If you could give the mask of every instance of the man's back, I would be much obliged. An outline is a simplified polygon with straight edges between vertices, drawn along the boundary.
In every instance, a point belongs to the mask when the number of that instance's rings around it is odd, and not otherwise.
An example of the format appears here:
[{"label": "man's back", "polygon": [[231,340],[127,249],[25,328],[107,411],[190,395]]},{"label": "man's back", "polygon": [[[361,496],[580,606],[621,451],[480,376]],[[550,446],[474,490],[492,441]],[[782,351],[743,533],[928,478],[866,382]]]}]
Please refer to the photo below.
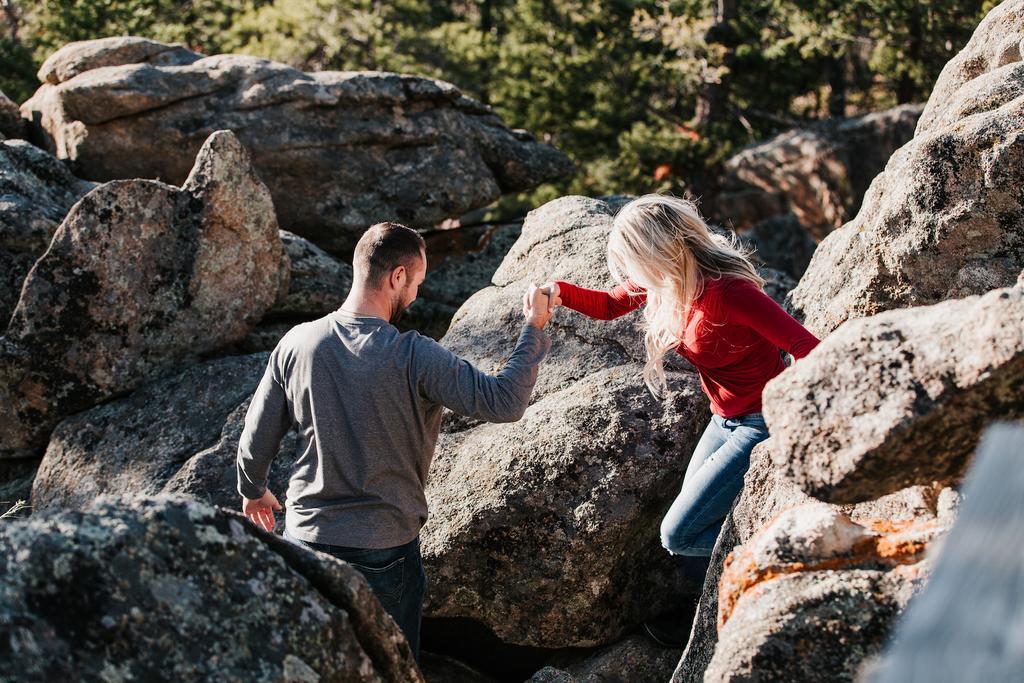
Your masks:
[{"label": "man's back", "polygon": [[338,310],[326,317],[292,328],[273,352],[248,414],[239,450],[239,491],[248,498],[261,496],[270,459],[268,444],[277,445],[285,432],[293,426],[300,432],[299,449],[288,491],[287,532],[294,537],[306,541],[361,548],[389,548],[415,539],[427,516],[424,486],[436,443],[444,405],[466,415],[492,421],[513,421],[522,415],[536,379],[537,364],[546,351],[546,337],[528,325],[504,371],[493,377],[480,372],[430,339],[413,332],[402,333],[381,318]]}]

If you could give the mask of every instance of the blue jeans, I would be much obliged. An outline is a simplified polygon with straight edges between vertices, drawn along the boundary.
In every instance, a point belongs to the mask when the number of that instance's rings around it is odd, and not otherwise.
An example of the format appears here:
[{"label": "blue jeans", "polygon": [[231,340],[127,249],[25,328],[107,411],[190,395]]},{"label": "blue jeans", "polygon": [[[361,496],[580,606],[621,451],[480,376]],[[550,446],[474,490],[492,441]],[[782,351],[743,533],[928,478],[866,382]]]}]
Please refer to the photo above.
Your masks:
[{"label": "blue jeans", "polygon": [[768,437],[768,431],[761,413],[753,413],[728,419],[713,415],[694,451],[688,466],[680,492],[663,519],[661,526],[662,545],[674,555],[699,556],[710,556],[722,525],[735,499],[742,489],[744,476],[749,466],[749,456],[755,445]]},{"label": "blue jeans", "polygon": [[420,552],[419,537],[404,545],[386,549],[364,549],[303,541],[292,536],[286,530],[283,537],[297,544],[334,556],[347,562],[364,576],[383,607],[403,631],[417,661],[419,663],[421,622],[427,579]]}]

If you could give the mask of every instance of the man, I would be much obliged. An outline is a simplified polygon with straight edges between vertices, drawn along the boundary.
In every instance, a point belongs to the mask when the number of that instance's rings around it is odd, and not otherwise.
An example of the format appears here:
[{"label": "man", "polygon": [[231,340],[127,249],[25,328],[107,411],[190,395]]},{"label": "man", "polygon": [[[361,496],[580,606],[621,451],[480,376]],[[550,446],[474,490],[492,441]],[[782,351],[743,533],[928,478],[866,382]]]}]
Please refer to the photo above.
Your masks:
[{"label": "man", "polygon": [[424,489],[445,406],[463,415],[494,422],[515,422],[524,414],[537,377],[537,366],[551,346],[543,330],[550,316],[550,303],[543,292],[532,285],[523,303],[526,322],[512,354],[498,375],[486,375],[427,337],[411,332],[401,333],[392,325],[415,298],[426,273],[425,242],[415,230],[391,222],[372,226],[358,242],[354,255],[354,282],[342,307],[323,318],[294,327],[277,344],[248,410],[237,456],[238,484],[244,514],[268,531],[275,527],[273,511],[282,509],[273,493],[266,488],[269,467],[284,435],[294,427],[301,438],[287,493],[286,538],[346,560],[363,573],[383,605],[401,627],[418,659],[420,623],[426,580],[419,549],[419,532],[428,515]]}]

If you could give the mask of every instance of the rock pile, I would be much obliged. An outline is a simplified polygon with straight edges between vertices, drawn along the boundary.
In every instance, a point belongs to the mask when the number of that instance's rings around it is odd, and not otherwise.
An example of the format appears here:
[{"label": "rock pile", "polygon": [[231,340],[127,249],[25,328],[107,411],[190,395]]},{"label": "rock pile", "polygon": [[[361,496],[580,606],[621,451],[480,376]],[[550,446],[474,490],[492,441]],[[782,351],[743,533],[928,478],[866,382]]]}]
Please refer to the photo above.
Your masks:
[{"label": "rock pile", "polygon": [[255,168],[269,186],[282,225],[333,251],[350,249],[366,226],[384,219],[425,227],[489,204],[504,193],[523,190],[572,174],[572,165],[564,155],[521,130],[509,130],[490,108],[466,96],[448,82],[381,72],[301,72],[286,65],[243,55],[202,56],[176,46],[135,38],[112,38],[71,44],[51,55],[39,75],[44,84],[21,110],[35,122],[37,132],[60,158],[71,160],[77,172],[88,179],[157,178],[173,183],[183,183],[201,143],[216,129],[233,129],[252,154]]},{"label": "rock pile", "polygon": [[[930,574],[932,553],[954,520],[961,477],[984,427],[996,418],[1024,416],[1024,290],[1015,285],[1024,266],[1018,174],[1024,166],[1014,161],[1021,127],[1019,53],[1005,46],[1024,39],[1024,3],[1017,0],[994,8],[963,53],[943,73],[912,141],[894,154],[883,174],[873,182],[858,217],[823,241],[791,298],[813,332],[829,335],[817,349],[765,387],[765,416],[773,436],[755,449],[742,491],[718,541],[688,647],[674,675],[674,681],[797,680],[801,681],[852,680],[867,660],[879,653],[896,617]],[[998,35],[1000,50],[981,46],[976,37]]]}]

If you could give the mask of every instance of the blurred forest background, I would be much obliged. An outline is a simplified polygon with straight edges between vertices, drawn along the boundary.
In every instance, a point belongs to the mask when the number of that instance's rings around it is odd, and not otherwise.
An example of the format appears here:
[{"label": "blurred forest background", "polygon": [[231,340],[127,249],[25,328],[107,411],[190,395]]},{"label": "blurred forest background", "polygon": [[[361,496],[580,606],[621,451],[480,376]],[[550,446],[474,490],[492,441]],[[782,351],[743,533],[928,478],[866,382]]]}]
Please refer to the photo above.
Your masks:
[{"label": "blurred forest background", "polygon": [[943,65],[963,47],[981,18],[998,2],[975,0],[547,0],[378,1],[363,0],[0,0],[5,21],[0,39],[0,89],[20,103],[37,88],[36,71],[46,57],[67,42],[119,35],[135,35],[183,43],[205,54],[236,52],[274,59],[307,70],[373,69],[414,73],[449,80],[470,95],[493,106],[510,126],[524,128],[571,155],[580,172],[562,187],[544,187],[512,202],[534,205],[565,193],[600,194],[700,190],[700,179],[713,177],[716,165],[743,146],[788,128],[832,116],[851,116],[907,102],[925,101]]}]

